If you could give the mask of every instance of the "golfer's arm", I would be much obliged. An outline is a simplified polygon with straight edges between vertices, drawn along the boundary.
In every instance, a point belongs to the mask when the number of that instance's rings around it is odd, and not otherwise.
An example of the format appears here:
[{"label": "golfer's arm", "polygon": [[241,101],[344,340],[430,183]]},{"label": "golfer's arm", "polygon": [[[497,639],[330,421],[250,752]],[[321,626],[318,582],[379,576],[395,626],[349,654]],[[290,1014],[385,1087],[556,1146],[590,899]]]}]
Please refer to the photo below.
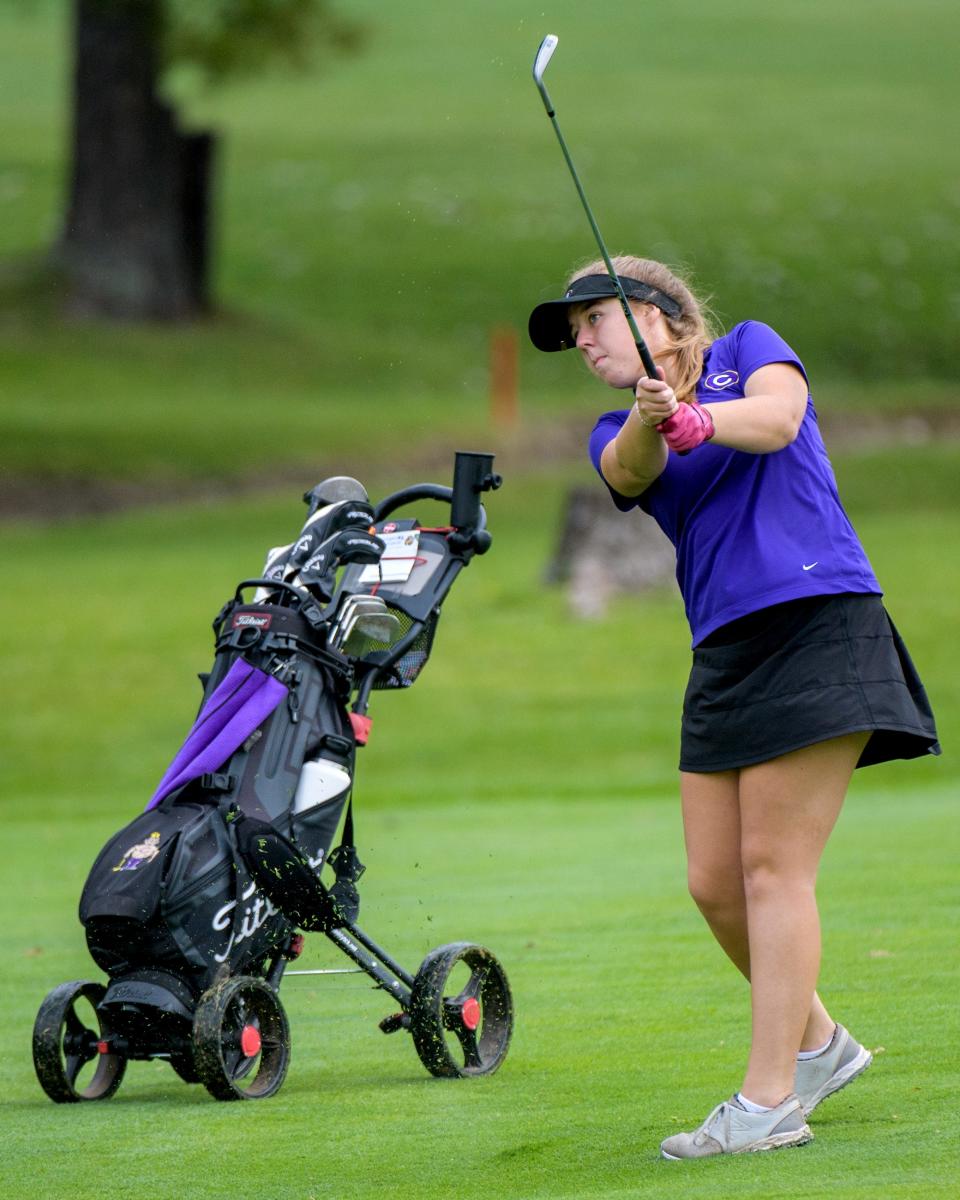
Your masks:
[{"label": "golfer's arm", "polygon": [[793,365],[777,362],[758,369],[747,379],[744,398],[704,406],[712,417],[716,431],[710,443],[761,455],[782,449],[794,441],[799,431],[806,409],[808,392],[805,378]]},{"label": "golfer's arm", "polygon": [[666,467],[668,451],[662,436],[653,428],[645,426],[639,419],[635,409],[631,409],[628,419],[617,435],[607,443],[602,452],[600,462],[603,477],[610,487],[623,496],[630,497],[639,496],[656,480]]}]

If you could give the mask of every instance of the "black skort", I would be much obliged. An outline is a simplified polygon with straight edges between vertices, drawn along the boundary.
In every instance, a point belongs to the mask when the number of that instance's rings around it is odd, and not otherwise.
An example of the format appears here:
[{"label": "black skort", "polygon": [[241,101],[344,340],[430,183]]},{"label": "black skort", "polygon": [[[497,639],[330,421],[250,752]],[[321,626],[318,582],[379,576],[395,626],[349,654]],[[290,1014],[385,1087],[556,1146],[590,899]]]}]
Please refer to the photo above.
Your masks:
[{"label": "black skort", "polygon": [[857,765],[864,766],[891,760],[940,753],[934,718],[923,686],[903,642],[877,595],[841,594],[806,598],[771,606],[721,627],[696,646],[683,708],[680,770],[701,773],[734,769],[769,760],[799,748],[857,731],[873,731]]}]

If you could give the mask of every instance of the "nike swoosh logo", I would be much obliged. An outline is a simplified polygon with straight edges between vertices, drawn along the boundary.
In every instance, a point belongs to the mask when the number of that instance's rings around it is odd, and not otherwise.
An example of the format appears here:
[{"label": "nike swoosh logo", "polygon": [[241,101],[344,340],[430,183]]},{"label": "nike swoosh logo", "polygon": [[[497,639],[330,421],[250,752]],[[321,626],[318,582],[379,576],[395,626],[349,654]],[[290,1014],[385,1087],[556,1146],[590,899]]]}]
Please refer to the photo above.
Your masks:
[{"label": "nike swoosh logo", "polygon": [[802,564],[803,571],[808,571],[812,569],[818,564],[818,560],[808,565]]}]

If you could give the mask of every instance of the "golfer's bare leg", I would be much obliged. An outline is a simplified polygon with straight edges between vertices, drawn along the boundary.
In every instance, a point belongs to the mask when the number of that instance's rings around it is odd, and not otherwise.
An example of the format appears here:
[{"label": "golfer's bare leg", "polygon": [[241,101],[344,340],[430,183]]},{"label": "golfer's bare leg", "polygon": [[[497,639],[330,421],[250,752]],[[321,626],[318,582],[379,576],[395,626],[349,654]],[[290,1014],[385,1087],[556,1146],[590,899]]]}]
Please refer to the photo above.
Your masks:
[{"label": "golfer's bare leg", "polygon": [[[746,978],[750,980],[750,951],[741,857],[739,770],[704,774],[681,773],[681,790],[690,892],[721,948]],[[834,1023],[815,992],[801,1043],[801,1049],[818,1048],[830,1037]]]},{"label": "golfer's bare leg", "polygon": [[[820,929],[814,887],[821,854],[838,817],[852,772],[869,735],[864,733],[833,739],[740,771],[739,783],[742,867],[747,914],[752,1013],[752,1048],[741,1092],[756,1103],[776,1106],[793,1088],[797,1052],[809,1021],[820,962]],[[823,1041],[832,1026],[817,1035]]]},{"label": "golfer's bare leg", "polygon": [[739,772],[734,770],[705,774],[681,773],[681,793],[689,891],[722,949],[746,978],[750,977],[749,945],[746,906],[740,856]]}]

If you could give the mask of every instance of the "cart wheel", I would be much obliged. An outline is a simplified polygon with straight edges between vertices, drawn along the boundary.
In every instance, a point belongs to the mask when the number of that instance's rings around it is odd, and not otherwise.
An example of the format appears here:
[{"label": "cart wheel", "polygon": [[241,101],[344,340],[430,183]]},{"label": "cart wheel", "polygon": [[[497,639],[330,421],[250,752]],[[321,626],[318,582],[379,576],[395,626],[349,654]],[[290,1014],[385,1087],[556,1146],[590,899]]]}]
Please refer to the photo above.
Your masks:
[{"label": "cart wheel", "polygon": [[254,1099],[265,1098],[278,1090],[284,1080],[289,1061],[290,1039],[286,1015],[274,990],[261,977],[233,976],[212,987],[201,997],[196,1009],[193,1026],[194,1063],[199,1080],[214,1097],[220,1100]]},{"label": "cart wheel", "polygon": [[463,942],[442,946],[430,952],[423,961],[414,982],[409,1010],[410,1028],[418,1055],[428,1071],[437,1076],[453,1077],[489,1074],[496,1070],[506,1055],[513,1026],[513,1005],[506,974],[497,959],[484,947]]},{"label": "cart wheel", "polygon": [[75,981],[62,984],[47,995],[38,1012],[34,1026],[32,1047],[35,1070],[41,1087],[54,1102],[61,1103],[106,1099],[113,1095],[122,1081],[127,1061],[125,1057],[108,1049],[112,1031],[97,1006],[105,994],[104,985],[89,981]]}]

